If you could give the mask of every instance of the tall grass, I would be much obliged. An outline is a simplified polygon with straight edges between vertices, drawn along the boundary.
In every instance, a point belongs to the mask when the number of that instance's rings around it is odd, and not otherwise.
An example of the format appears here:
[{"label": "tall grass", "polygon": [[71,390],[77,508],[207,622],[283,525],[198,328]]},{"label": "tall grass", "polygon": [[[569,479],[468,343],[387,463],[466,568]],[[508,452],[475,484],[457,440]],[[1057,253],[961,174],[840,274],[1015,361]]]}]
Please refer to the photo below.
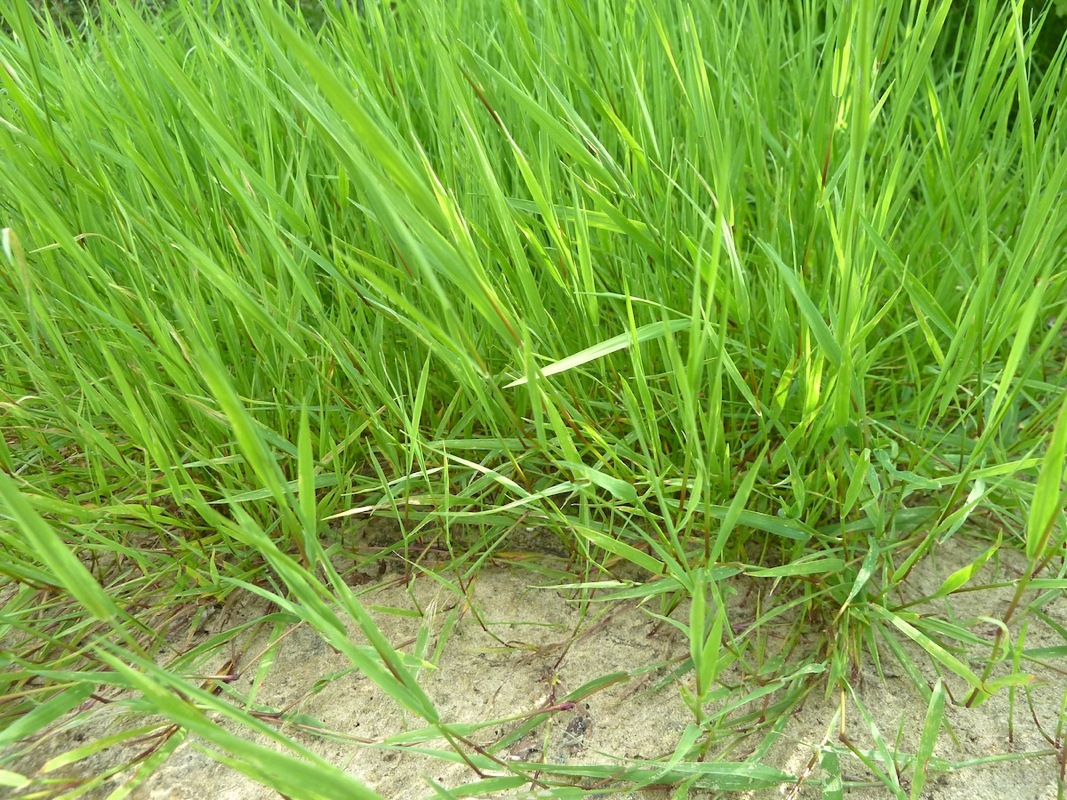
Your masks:
[{"label": "tall grass", "polygon": [[[1023,550],[1031,564],[1016,601],[1035,577],[1061,589],[1053,558],[1062,550],[1067,226],[1064,48],[1041,73],[1029,60],[1037,32],[1019,7],[978,1],[970,23],[947,35],[948,0],[761,3],[411,1],[329,11],[321,28],[280,4],[182,2],[151,19],[116,1],[74,34],[6,0],[0,6],[14,34],[0,40],[0,425],[0,535],[4,546],[3,744],[15,743],[75,708],[101,685],[142,693],[146,706],[222,749],[240,769],[294,797],[374,796],[342,773],[212,693],[154,664],[166,609],[253,586],[319,633],[486,775],[498,770],[516,787],[532,777],[469,748],[419,688],[409,657],[393,650],[331,562],[342,520],[374,514],[401,520],[405,555],[433,539],[452,549],[443,579],[460,582],[515,525],[540,525],[566,548],[582,581],[617,580],[618,594],[689,603],[692,673],[680,683],[700,734],[677,759],[692,764],[716,742],[721,670],[751,656],[725,616],[727,577],[742,573],[787,584],[800,627],[831,631],[809,654],[829,688],[846,687],[859,660],[910,638],[977,702],[1003,686],[949,652],[961,629],[908,612],[893,595],[922,557],[963,529]],[[206,709],[269,732],[293,752],[282,765],[208,720]],[[944,689],[921,684],[937,730]],[[342,618],[357,620],[372,646],[348,643]],[[941,587],[945,597],[973,580],[978,561]],[[644,578],[621,580],[620,563],[637,565]],[[321,788],[300,781],[312,762]]]}]

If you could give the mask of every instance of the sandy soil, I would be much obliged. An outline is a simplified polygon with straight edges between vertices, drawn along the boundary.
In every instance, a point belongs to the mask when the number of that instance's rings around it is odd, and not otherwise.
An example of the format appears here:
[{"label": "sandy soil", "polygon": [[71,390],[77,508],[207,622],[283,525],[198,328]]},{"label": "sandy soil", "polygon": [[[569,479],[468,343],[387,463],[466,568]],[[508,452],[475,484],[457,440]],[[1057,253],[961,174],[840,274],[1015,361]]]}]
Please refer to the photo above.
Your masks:
[{"label": "sandy soil", "polygon": [[[428,654],[443,645],[436,668],[424,671],[419,680],[446,720],[458,723],[500,719],[553,706],[578,688],[602,676],[622,673],[619,681],[581,699],[573,708],[554,712],[547,723],[498,752],[500,759],[567,764],[618,763],[620,759],[659,757],[672,752],[691,717],[670,674],[689,652],[683,635],[636,604],[578,604],[570,591],[539,587],[545,577],[525,568],[494,566],[483,569],[469,588],[469,603],[425,577],[408,583],[398,576],[363,598],[394,645],[409,653],[421,626],[429,633]],[[254,692],[258,704],[313,716],[330,729],[358,738],[363,744],[333,741],[294,730],[289,734],[387,797],[402,800],[433,797],[425,777],[453,787],[475,779],[468,767],[379,746],[384,738],[421,725],[417,719],[404,718],[373,683],[355,672],[320,683],[349,664],[308,627],[298,626],[280,632],[262,631],[253,642],[234,643],[253,655],[267,649],[266,659],[248,663],[232,687],[238,693]],[[1028,667],[1039,681],[1031,688],[1032,711],[1020,690],[1013,709],[1006,691],[971,710],[960,705],[967,694],[955,677],[945,679],[957,702],[946,704],[952,734],[941,733],[935,755],[956,768],[933,774],[921,796],[941,800],[1000,798],[1043,800],[1057,797],[1059,759],[1053,743],[1067,686],[1062,662]],[[851,701],[818,685],[781,725],[782,733],[763,761],[799,778],[779,788],[731,795],[753,799],[821,797],[817,756],[821,744],[835,744],[842,729],[859,748],[873,748],[870,732]],[[190,738],[144,783],[127,795],[135,800],[257,800],[279,796],[210,758]],[[917,746],[927,705],[902,667],[886,654],[881,674],[868,662],[856,676],[858,694],[888,745],[908,754]],[[42,738],[13,769],[31,775],[55,754],[145,720],[113,706],[99,706]],[[992,626],[978,617],[998,615],[1006,606],[1012,590],[1007,587],[953,596],[951,605],[916,609],[965,622],[981,639],[991,640]],[[907,585],[911,598],[931,593],[949,573],[974,556],[978,546],[952,540],[921,564]],[[246,597],[222,609],[178,648],[265,612],[262,600]],[[845,779],[869,784],[848,790],[846,797],[863,800],[892,796],[855,758],[841,755]],[[133,757],[143,745],[112,747],[66,768],[70,775],[89,775]],[[1047,623],[1030,619],[1026,647],[1064,645],[1063,639]],[[984,581],[1017,577],[1020,559],[1010,555],[983,568]],[[475,733],[471,739],[487,747],[513,733],[519,722],[500,723]],[[1067,626],[1067,604],[1062,597],[1044,607],[1053,623]],[[915,647],[908,647],[931,686],[937,672]],[[665,791],[620,791],[617,796],[650,800],[672,796]],[[121,777],[82,797],[106,798],[121,785]],[[734,755],[744,758],[761,739],[741,740]],[[967,761],[1004,755],[1005,761],[966,767]],[[222,652],[203,671],[220,668],[227,656]],[[911,770],[903,771],[900,784],[908,790]],[[692,790],[690,798],[724,796]],[[742,602],[752,602],[757,593],[739,593]],[[534,797],[529,792],[486,797]],[[685,619],[685,607],[674,611],[675,619]],[[741,675],[728,671],[725,682]]]}]

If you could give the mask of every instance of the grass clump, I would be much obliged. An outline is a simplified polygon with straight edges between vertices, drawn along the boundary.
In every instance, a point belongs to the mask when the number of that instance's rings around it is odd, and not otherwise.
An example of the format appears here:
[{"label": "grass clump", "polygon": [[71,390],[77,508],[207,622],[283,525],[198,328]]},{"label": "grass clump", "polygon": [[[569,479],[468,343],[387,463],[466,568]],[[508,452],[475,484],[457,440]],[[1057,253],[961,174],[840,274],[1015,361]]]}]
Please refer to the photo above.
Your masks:
[{"label": "grass clump", "polygon": [[[950,2],[665,4],[660,3],[417,1],[332,10],[315,28],[286,4],[181,2],[157,17],[111,2],[72,39],[16,1],[0,3],[12,33],[0,40],[0,163],[3,257],[0,261],[0,533],[3,543],[3,744],[22,742],[107,689],[166,720],[170,733],[128,769],[139,782],[191,733],[240,770],[292,797],[372,797],[372,792],[208,683],[187,677],[225,637],[165,665],[165,634],[181,610],[255,591],[280,609],[266,624],[307,624],[471,767],[482,791],[535,785],[567,798],[566,777],[605,779],[599,766],[544,773],[500,760],[439,714],[416,678],[420,660],[390,644],[338,565],[342,523],[371,515],[399,520],[400,534],[365,562],[396,553],[459,593],[518,527],[535,526],[569,557],[570,581],[585,598],[641,599],[684,631],[691,648],[675,678],[695,721],[669,761],[610,774],[619,783],[745,788],[786,779],[754,758],[740,771],[726,760],[725,669],[767,670],[759,630],[788,612],[792,658],[809,667],[807,682],[848,696],[863,659],[901,658],[930,706],[923,746],[933,748],[947,698],[968,705],[1030,681],[1021,668],[993,677],[1012,644],[998,636],[982,664],[959,657],[967,626],[911,612],[900,594],[918,563],[964,529],[997,543],[923,599],[940,600],[972,587],[983,564],[1006,547],[1026,554],[1013,602],[988,617],[1036,614],[1062,587],[1067,181],[1063,47],[1041,71],[1030,60],[1037,34],[1017,7],[979,1],[965,25],[946,30]],[[776,588],[784,606],[763,609],[746,637],[728,619],[733,576]],[[273,739],[285,756],[236,736],[207,711]],[[901,643],[923,650],[940,679],[925,682]]]}]

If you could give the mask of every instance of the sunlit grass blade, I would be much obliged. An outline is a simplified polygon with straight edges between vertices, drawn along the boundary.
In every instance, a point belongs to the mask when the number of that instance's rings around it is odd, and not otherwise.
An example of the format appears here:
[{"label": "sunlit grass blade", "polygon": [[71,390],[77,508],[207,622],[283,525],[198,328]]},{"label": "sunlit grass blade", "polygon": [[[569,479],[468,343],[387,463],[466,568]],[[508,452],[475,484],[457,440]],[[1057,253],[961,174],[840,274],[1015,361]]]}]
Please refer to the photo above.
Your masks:
[{"label": "sunlit grass blade", "polygon": [[1067,401],[1062,401],[1055,425],[1042,462],[1027,521],[1026,540],[1026,555],[1033,563],[1043,557],[1057,522],[1064,526],[1065,484],[1067,480]]},{"label": "sunlit grass blade", "polygon": [[[632,333],[626,333],[613,337],[540,369],[539,377],[548,377],[565,372],[631,346],[685,330],[693,324],[688,318],[663,323],[651,323],[640,328]],[[507,384],[504,388],[511,388],[527,384],[529,379],[523,376]]]}]

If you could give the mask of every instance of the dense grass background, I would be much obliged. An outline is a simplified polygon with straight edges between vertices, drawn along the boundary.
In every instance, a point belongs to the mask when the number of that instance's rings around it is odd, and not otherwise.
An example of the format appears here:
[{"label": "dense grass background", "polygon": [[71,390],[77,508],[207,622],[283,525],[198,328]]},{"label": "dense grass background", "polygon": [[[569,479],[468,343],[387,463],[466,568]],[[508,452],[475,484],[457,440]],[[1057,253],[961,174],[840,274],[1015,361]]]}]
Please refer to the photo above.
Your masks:
[{"label": "dense grass background", "polygon": [[[110,2],[73,37],[17,2],[0,3],[13,34],[0,40],[0,206],[4,256],[0,264],[0,486],[7,630],[4,720],[19,736],[74,706],[101,680],[142,689],[157,642],[143,614],[233,591],[239,578],[300,599],[307,619],[338,647],[331,603],[375,630],[332,563],[344,519],[375,514],[402,522],[396,549],[411,557],[432,542],[448,549],[446,581],[477,567],[514,527],[537,525],[566,549],[582,579],[611,581],[635,565],[647,581],[625,591],[688,604],[693,670],[686,697],[710,737],[707,705],[731,641],[719,582],[742,571],[788,582],[795,606],[835,635],[815,648],[832,686],[846,681],[857,659],[905,631],[979,700],[998,688],[935,644],[966,632],[906,615],[892,594],[929,550],[964,528],[1025,552],[1031,563],[1005,621],[1026,605],[1031,579],[1059,580],[1062,516],[1063,410],[1067,169],[1062,46],[1035,67],[1036,34],[1020,6],[980,2],[951,25],[950,2],[693,4],[540,2],[516,5],[469,0],[326,12],[311,24],[287,5],[176,3],[157,15]],[[381,640],[376,658],[345,649],[402,704],[450,736],[395,651]],[[43,596],[61,621],[48,633],[36,612]],[[975,576],[979,562],[942,589],[947,596]],[[158,695],[158,711],[181,716]]]},{"label": "dense grass background", "polygon": [[[1063,0],[1022,0],[1020,18],[1028,25],[1047,13],[1048,17],[1041,26],[1034,40],[1033,55],[1037,64],[1044,66],[1054,57],[1067,29],[1067,2]],[[96,15],[99,3],[93,0],[31,0],[31,4],[39,11],[47,11],[65,24],[80,26],[88,9],[91,17]],[[297,4],[307,19],[314,25],[323,22],[330,7],[339,10],[342,4],[341,0],[300,0]],[[975,4],[967,3],[955,3],[949,11],[947,25],[950,30],[973,19]],[[167,8],[171,0],[136,0],[135,5],[141,8],[152,10]],[[998,0],[997,7],[1002,10],[1011,8],[1011,0]],[[211,0],[205,0],[204,7],[209,9],[212,5]],[[362,4],[354,1],[350,4],[359,10]]]}]

